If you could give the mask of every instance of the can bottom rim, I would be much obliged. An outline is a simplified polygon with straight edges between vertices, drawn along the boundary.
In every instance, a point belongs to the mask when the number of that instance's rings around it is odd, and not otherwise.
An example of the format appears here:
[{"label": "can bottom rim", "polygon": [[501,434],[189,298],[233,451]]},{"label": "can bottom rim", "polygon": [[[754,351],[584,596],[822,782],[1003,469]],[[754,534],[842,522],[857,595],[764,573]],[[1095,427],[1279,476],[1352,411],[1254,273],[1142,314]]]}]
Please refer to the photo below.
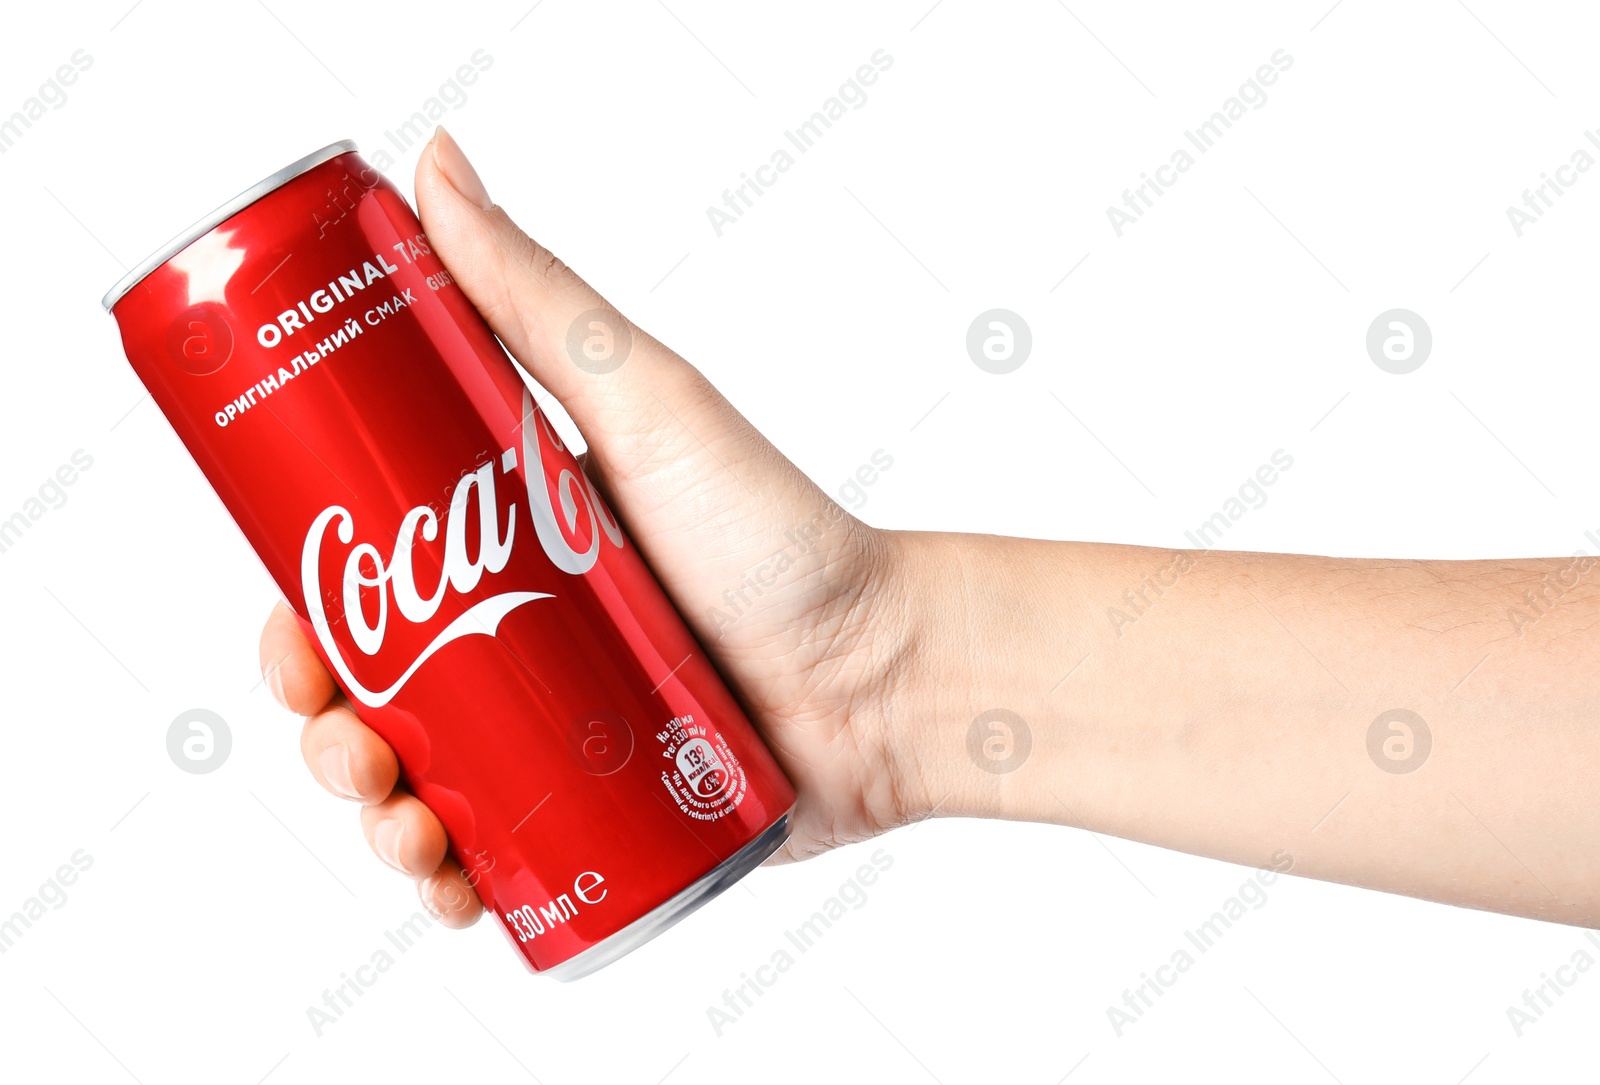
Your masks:
[{"label": "can bottom rim", "polygon": [[679,922],[741,880],[781,847],[790,834],[791,807],[771,826],[729,858],[684,890],[612,936],[567,960],[539,973],[562,982],[570,982],[595,972],[637,949]]}]

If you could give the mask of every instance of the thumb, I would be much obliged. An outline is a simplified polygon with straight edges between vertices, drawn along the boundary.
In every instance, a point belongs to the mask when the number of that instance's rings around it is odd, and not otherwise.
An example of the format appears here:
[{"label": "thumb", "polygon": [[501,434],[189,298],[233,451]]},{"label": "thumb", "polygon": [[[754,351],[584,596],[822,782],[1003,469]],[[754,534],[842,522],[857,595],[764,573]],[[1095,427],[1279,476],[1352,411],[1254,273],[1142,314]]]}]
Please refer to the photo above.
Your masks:
[{"label": "thumb", "polygon": [[[705,395],[704,380],[687,363],[633,325],[558,258],[529,237],[490,198],[479,175],[449,133],[441,126],[417,163],[415,182],[419,214],[431,242],[461,287],[517,361],[562,402],[580,428],[604,440],[602,420],[629,433],[654,420],[646,406],[652,396],[671,395],[675,406],[685,406],[688,392]],[[729,423],[723,418],[699,418],[727,430]]]},{"label": "thumb", "polygon": [[704,637],[695,612],[742,577],[753,559],[773,553],[796,528],[825,514],[844,530],[829,530],[813,560],[818,570],[827,569],[826,552],[861,548],[865,529],[841,510],[734,409],[694,367],[628,321],[564,263],[531,239],[489,197],[485,185],[451,136],[441,127],[416,167],[418,211],[431,244],[463,290],[519,364],[561,401],[589,444],[588,468],[671,594]]}]

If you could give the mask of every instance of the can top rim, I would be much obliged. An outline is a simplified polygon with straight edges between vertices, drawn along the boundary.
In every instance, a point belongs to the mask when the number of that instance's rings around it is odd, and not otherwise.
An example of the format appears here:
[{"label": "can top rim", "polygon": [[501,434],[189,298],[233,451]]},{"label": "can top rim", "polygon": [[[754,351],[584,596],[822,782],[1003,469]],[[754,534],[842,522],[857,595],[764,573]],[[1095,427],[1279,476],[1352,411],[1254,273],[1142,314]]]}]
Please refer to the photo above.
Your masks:
[{"label": "can top rim", "polygon": [[357,144],[351,140],[342,140],[328,145],[285,166],[242,192],[187,228],[141,262],[115,283],[102,299],[102,306],[109,312],[120,299],[146,277],[203,235],[237,213],[300,175],[325,162],[341,155],[357,151]]}]

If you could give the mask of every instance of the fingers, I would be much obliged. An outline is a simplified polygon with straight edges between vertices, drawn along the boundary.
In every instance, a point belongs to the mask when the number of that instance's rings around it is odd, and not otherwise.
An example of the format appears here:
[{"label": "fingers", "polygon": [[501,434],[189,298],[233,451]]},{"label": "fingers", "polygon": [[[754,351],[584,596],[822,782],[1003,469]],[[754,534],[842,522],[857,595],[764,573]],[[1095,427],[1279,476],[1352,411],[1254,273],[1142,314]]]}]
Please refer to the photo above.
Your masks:
[{"label": "fingers", "polygon": [[448,838],[441,822],[419,799],[396,787],[400,768],[392,747],[357,717],[342,697],[335,699],[336,686],[302,633],[294,614],[281,601],[272,612],[262,633],[260,651],[264,675],[280,704],[307,717],[301,736],[301,753],[314,778],[333,795],[363,804],[362,825],[369,844],[383,862],[417,880],[420,901],[444,925],[455,929],[472,925],[482,912],[481,902],[454,860],[447,858]]},{"label": "fingers", "polygon": [[334,795],[364,804],[360,819],[369,845],[384,863],[418,881],[419,898],[433,915],[450,928],[470,926],[482,912],[481,903],[454,860],[447,858],[448,835],[435,814],[411,793],[396,788],[400,768],[392,748],[356,717],[342,699],[306,721],[301,740],[302,753],[314,777]]},{"label": "fingers", "polygon": [[483,910],[479,897],[467,881],[459,866],[452,860],[446,860],[436,872],[418,883],[419,898],[430,913],[448,927],[457,929],[471,926],[479,917]]},{"label": "fingers", "polygon": [[301,752],[315,780],[336,796],[369,805],[384,801],[394,789],[399,777],[398,761],[391,747],[379,736],[357,718],[346,704],[336,703],[307,719],[301,735]]},{"label": "fingers", "polygon": [[337,690],[333,679],[303,634],[295,616],[285,603],[279,601],[271,612],[261,635],[259,653],[264,680],[275,699],[291,712],[305,716],[317,713],[329,703]]},{"label": "fingers", "polygon": [[404,791],[396,791],[382,802],[362,808],[361,818],[366,837],[375,854],[388,865],[400,872],[418,880],[419,898],[433,915],[453,927],[471,926],[481,912],[481,903],[457,864],[447,857],[448,839],[442,824],[431,810],[414,796]]},{"label": "fingers", "polygon": [[435,814],[417,798],[404,790],[394,792],[382,802],[364,807],[361,813],[361,822],[369,844],[380,859],[395,870],[415,878],[422,878],[435,872],[446,858],[448,844],[445,830]]}]

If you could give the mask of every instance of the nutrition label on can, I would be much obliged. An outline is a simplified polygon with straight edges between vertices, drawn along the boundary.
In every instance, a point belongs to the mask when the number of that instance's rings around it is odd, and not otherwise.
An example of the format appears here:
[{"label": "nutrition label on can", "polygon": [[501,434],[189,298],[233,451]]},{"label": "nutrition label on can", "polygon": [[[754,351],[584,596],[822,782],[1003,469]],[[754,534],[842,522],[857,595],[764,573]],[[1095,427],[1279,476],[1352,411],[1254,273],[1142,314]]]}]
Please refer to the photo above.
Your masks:
[{"label": "nutrition label on can", "polygon": [[693,819],[713,822],[732,812],[744,798],[747,788],[746,775],[727,743],[714,728],[696,721],[691,714],[671,720],[656,736],[663,748],[662,755],[667,762],[661,773],[662,783],[680,810]]}]

